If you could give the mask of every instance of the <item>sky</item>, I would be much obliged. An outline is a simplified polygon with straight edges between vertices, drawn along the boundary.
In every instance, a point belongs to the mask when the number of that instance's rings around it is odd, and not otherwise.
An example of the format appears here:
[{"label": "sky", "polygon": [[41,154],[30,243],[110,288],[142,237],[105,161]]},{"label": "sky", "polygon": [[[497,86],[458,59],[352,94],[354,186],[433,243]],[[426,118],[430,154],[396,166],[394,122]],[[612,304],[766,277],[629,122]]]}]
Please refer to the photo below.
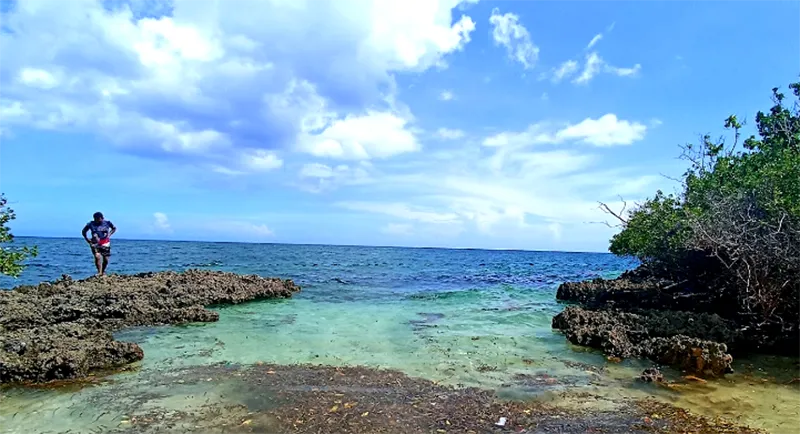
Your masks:
[{"label": "sky", "polygon": [[11,226],[16,236],[77,236],[94,211],[102,211],[118,228],[119,238],[148,239],[457,247],[607,252],[609,238],[618,230],[602,224],[610,218],[597,207],[600,200],[617,210],[652,196],[657,189],[673,192],[686,165],[677,158],[682,144],[696,142],[701,134],[722,135],[724,118],[734,113],[752,125],[756,111],[769,109],[772,87],[784,88],[800,75],[800,3],[787,1],[656,1],[260,0],[18,1],[0,0],[0,187],[18,216]]}]

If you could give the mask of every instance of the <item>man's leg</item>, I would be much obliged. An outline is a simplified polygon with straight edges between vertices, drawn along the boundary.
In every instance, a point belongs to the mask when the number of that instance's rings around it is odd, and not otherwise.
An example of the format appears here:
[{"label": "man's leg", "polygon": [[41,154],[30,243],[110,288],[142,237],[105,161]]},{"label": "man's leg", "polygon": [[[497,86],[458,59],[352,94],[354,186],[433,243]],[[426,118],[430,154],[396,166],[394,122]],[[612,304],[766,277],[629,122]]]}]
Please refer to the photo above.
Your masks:
[{"label": "man's leg", "polygon": [[97,270],[97,274],[100,275],[103,273],[103,264],[104,260],[103,257],[100,252],[96,251],[94,253],[95,263]]},{"label": "man's leg", "polygon": [[102,264],[101,275],[104,275],[106,271],[109,262],[109,258],[111,254],[110,248],[106,247],[103,248],[99,250],[102,254]]}]

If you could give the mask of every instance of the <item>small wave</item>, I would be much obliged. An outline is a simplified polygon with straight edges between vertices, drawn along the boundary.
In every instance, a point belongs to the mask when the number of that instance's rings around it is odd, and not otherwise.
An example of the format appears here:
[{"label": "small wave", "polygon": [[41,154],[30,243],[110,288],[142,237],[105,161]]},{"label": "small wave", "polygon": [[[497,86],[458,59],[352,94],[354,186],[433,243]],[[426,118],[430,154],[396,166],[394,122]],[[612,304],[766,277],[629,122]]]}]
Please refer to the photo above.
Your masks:
[{"label": "small wave", "polygon": [[483,291],[479,289],[469,289],[467,290],[446,291],[434,292],[432,291],[428,292],[424,292],[408,295],[406,299],[413,300],[468,300],[481,297]]},{"label": "small wave", "polygon": [[216,267],[224,265],[223,262],[215,260],[210,262],[204,263],[198,263],[194,262],[188,263],[183,264],[183,267],[190,268],[201,268]]}]

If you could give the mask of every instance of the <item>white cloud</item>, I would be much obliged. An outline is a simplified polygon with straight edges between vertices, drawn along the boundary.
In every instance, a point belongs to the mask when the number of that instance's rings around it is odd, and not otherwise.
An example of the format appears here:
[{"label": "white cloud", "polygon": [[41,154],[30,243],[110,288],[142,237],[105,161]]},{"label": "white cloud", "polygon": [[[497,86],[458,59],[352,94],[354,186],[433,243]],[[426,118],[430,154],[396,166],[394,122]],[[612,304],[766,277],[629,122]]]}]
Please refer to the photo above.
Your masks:
[{"label": "white cloud", "polygon": [[247,151],[241,156],[244,160],[243,166],[254,171],[267,171],[279,168],[283,166],[283,160],[277,156],[274,152],[268,151],[261,149],[256,149]]},{"label": "white cloud", "polygon": [[498,8],[493,8],[489,21],[492,26],[492,36],[495,44],[505,46],[509,57],[523,65],[524,69],[533,69],[538,59],[540,49],[533,43],[529,32],[519,21],[519,16],[512,13],[506,13],[501,16]]},{"label": "white cloud", "polygon": [[335,173],[333,168],[327,165],[319,163],[310,163],[303,165],[300,172],[300,176],[304,178],[329,178],[334,177]]},{"label": "white cloud", "polygon": [[153,226],[156,231],[161,232],[171,233],[172,229],[167,215],[161,212],[154,212],[153,215],[154,223],[153,221]]},{"label": "white cloud", "polygon": [[644,124],[635,121],[619,120],[615,114],[610,113],[604,115],[597,119],[587,118],[576,124],[568,124],[558,129],[554,123],[538,123],[530,125],[524,132],[503,132],[485,138],[482,143],[485,147],[505,147],[518,148],[532,145],[549,144],[558,144],[571,141],[577,141],[594,146],[603,147],[619,145],[629,145],[644,138],[647,128]]},{"label": "white cloud", "polygon": [[607,114],[597,119],[587,118],[577,124],[564,128],[555,135],[559,138],[567,140],[579,140],[584,143],[601,147],[620,145],[629,145],[636,141],[643,139],[647,129],[646,126],[638,122],[633,122],[624,120],[620,120],[613,114]]},{"label": "white cloud", "polygon": [[553,72],[551,80],[555,83],[559,82],[565,78],[575,73],[578,69],[578,62],[573,60],[569,60],[564,62],[557,68]]},{"label": "white cloud", "polygon": [[373,158],[388,158],[399,154],[419,151],[421,147],[415,134],[407,128],[408,120],[396,114],[385,112],[369,112],[362,116],[349,116],[331,123],[318,133],[304,133],[299,140],[299,149],[317,157],[323,157],[335,159],[365,160]]},{"label": "white cloud", "polygon": [[[614,66],[606,62],[594,48],[604,37],[614,29],[615,24],[613,22],[604,33],[597,33],[589,42],[585,48],[586,51],[591,50],[585,56],[582,69],[580,74],[572,80],[572,83],[578,85],[587,85],[594,77],[603,72],[621,77],[632,77],[637,76],[640,72],[642,67],[638,63],[631,67],[620,67]],[[573,75],[581,69],[578,60],[571,59],[563,62],[557,67],[552,68],[552,70],[540,74],[539,80],[544,80],[548,78],[554,83],[559,83],[564,79]]]},{"label": "white cloud", "polygon": [[593,47],[603,38],[603,34],[601,33],[596,35],[590,40],[590,41],[587,46],[586,49],[590,49]]},{"label": "white cloud", "polygon": [[605,62],[605,60],[601,58],[597,52],[592,52],[587,55],[583,70],[581,74],[573,80],[573,83],[581,85],[588,84],[599,72],[605,72],[622,77],[632,77],[638,75],[641,70],[641,64],[636,64],[630,68],[625,68],[613,66]]},{"label": "white cloud", "polygon": [[261,241],[272,237],[275,235],[272,229],[265,224],[245,221],[231,220],[221,220],[209,224],[207,228],[210,231],[225,236],[234,236],[237,241],[247,242],[248,241]]},{"label": "white cloud", "polygon": [[[394,75],[399,72],[417,72],[446,67],[447,55],[464,49],[476,27],[472,18],[457,11],[460,0],[416,0],[401,3],[370,0],[299,2],[253,2],[238,8],[214,7],[191,0],[173,0],[170,16],[158,16],[158,12],[133,3],[129,6],[121,2],[107,10],[101,1],[79,0],[68,9],[53,0],[20,2],[3,16],[6,30],[0,34],[0,49],[5,54],[0,70],[4,130],[24,126],[42,129],[98,133],[123,150],[142,156],[159,157],[169,153],[173,160],[205,165],[213,173],[236,174],[280,168],[287,153],[300,147],[314,155],[346,159],[385,158],[419,149],[409,118],[394,96]],[[360,127],[387,129],[386,135],[381,131],[363,132]]]},{"label": "white cloud", "polygon": [[586,84],[593,79],[596,74],[599,73],[604,62],[596,52],[592,52],[587,55],[584,66],[583,70],[580,75],[573,80],[573,83],[580,84]]},{"label": "white cloud", "polygon": [[23,85],[45,89],[50,89],[58,85],[58,80],[50,73],[45,70],[25,67],[20,70],[19,76],[19,80]]},{"label": "white cloud", "polygon": [[337,204],[338,206],[355,211],[363,211],[383,214],[397,218],[421,222],[424,223],[447,224],[457,223],[459,220],[459,216],[451,212],[442,213],[410,206],[404,203],[390,202],[380,202],[344,201]]},{"label": "white cloud", "polygon": [[636,76],[640,72],[641,68],[641,64],[635,64],[633,67],[629,68],[613,67],[615,66],[606,65],[606,70],[611,73],[623,77]]},{"label": "white cloud", "polygon": [[[400,2],[362,0],[276,1],[247,3],[246,7],[225,8],[191,0],[174,0],[171,16],[154,17],[122,7],[107,12],[97,1],[77,0],[68,8],[46,0],[22,2],[4,17],[4,25],[12,31],[0,33],[0,48],[4,55],[0,67],[0,121],[5,131],[19,126],[74,132],[96,132],[120,149],[141,156],[188,162],[215,176],[244,177],[257,172],[270,173],[306,192],[331,192],[341,210],[375,214],[380,220],[375,230],[435,240],[471,229],[515,243],[542,237],[568,239],[583,236],[582,223],[603,219],[594,202],[601,199],[612,204],[617,193],[638,197],[658,181],[636,170],[603,160],[599,147],[630,144],[646,135],[645,126],[610,114],[571,123],[535,122],[523,131],[500,132],[474,144],[461,129],[422,130],[428,119],[417,120],[398,99],[396,75],[447,67],[448,56],[467,46],[476,26],[457,0],[415,0]],[[492,40],[528,71],[537,65],[539,50],[517,15],[494,10],[490,19]],[[239,217],[197,222],[195,226],[215,237],[245,241],[267,240],[274,236],[271,223]],[[620,68],[610,66],[597,56],[588,81],[598,73],[634,76],[642,67]],[[578,59],[561,63],[563,81],[580,74],[583,64]],[[163,223],[184,229],[190,224],[164,215]],[[423,152],[423,139],[440,139]],[[569,147],[570,142],[583,143],[594,147]],[[593,228],[592,236],[607,237]],[[563,145],[554,149],[535,145]]]},{"label": "white cloud", "polygon": [[[370,191],[379,192],[377,197],[400,198],[395,200],[363,200],[337,203],[340,207],[399,220],[414,226],[414,237],[446,231],[451,235],[467,231],[477,231],[478,236],[524,248],[524,240],[539,246],[544,240],[567,248],[576,248],[576,240],[599,239],[598,244],[607,240],[610,235],[602,226],[587,224],[604,220],[606,216],[596,207],[598,199],[617,207],[619,193],[629,200],[639,200],[663,181],[660,177],[644,174],[636,167],[624,167],[604,161],[602,155],[591,152],[599,147],[630,144],[644,138],[646,126],[638,122],[618,119],[613,113],[572,123],[537,122],[521,132],[501,132],[485,138],[478,148],[467,144],[443,153],[441,157],[416,161],[413,165],[396,167],[392,172],[377,175]],[[570,142],[584,143],[592,146],[589,152],[563,146]],[[556,148],[538,149],[544,145],[563,145]]]},{"label": "white cloud", "polygon": [[275,234],[268,226],[264,224],[260,224],[245,222],[234,222],[234,227],[241,228],[241,230],[252,235],[256,239],[260,238],[271,237]]},{"label": "white cloud", "polygon": [[343,164],[332,166],[320,163],[307,163],[302,166],[298,174],[299,180],[296,185],[303,190],[314,193],[318,193],[344,186],[366,184],[371,181],[369,170],[372,167],[366,162],[362,162],[355,166],[351,166]]},{"label": "white cloud", "polygon": [[455,96],[452,91],[447,90],[440,92],[439,98],[440,100],[445,101],[449,101],[454,100]]},{"label": "white cloud", "polygon": [[459,129],[439,128],[436,133],[437,137],[444,140],[455,140],[463,138],[465,136],[465,132]]},{"label": "white cloud", "polygon": [[[430,161],[429,167],[420,167],[412,174],[386,176],[380,180],[384,194],[394,193],[405,198],[403,202],[367,201],[338,203],[343,207],[354,211],[372,213],[406,221],[418,231],[429,233],[448,231],[452,234],[473,228],[485,236],[506,240],[518,247],[523,238],[537,243],[546,238],[562,243],[565,234],[585,233],[587,222],[600,221],[606,217],[597,208],[597,199],[618,206],[617,194],[625,194],[634,200],[651,191],[661,178],[635,175],[628,169],[604,169],[599,156],[564,150],[532,152],[523,147],[511,149],[504,148],[484,148],[492,151],[483,159],[470,158],[467,153],[460,156],[452,153],[453,164],[444,166],[438,161]],[[608,237],[599,227],[592,227],[593,236]]]}]

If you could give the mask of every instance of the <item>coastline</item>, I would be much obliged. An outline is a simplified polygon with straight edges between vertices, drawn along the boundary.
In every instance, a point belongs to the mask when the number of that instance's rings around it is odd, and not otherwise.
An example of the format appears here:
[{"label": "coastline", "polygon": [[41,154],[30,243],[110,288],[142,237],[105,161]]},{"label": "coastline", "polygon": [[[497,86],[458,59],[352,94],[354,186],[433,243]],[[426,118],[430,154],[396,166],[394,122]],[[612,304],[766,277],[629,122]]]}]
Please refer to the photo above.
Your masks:
[{"label": "coastline", "polygon": [[145,273],[133,275],[111,275],[75,280],[66,275],[53,282],[45,282],[35,286],[21,286],[0,293],[0,383],[41,382],[84,378],[95,371],[120,369],[145,357],[142,348],[134,343],[116,341],[111,334],[126,327],[218,321],[218,314],[204,307],[219,304],[234,304],[266,298],[287,298],[301,289],[290,280],[269,279],[254,275],[240,275],[222,272],[190,270],[182,273],[171,272]]},{"label": "coastline", "polygon": [[678,282],[660,277],[642,266],[624,273],[615,279],[596,279],[578,282],[564,282],[557,290],[557,300],[571,304],[553,318],[553,328],[562,332],[571,343],[601,350],[611,359],[643,358],[682,370],[685,374],[706,377],[720,377],[732,372],[733,356],[756,354],[790,356],[800,360],[800,327],[793,325],[789,330],[763,327],[752,317],[746,316],[731,306],[731,301],[722,296],[693,288],[684,281]]},{"label": "coastline", "polygon": [[[290,298],[300,290],[292,281],[224,272],[191,270],[184,272],[168,272],[115,275],[74,281],[68,278],[32,286],[21,286],[0,296],[0,314],[11,309],[20,313],[13,317],[3,314],[3,352],[8,342],[8,325],[21,331],[20,323],[30,326],[22,339],[41,339],[49,345],[62,345],[45,357],[52,360],[66,353],[67,369],[56,370],[58,376],[32,375],[24,383],[6,384],[0,392],[26,389],[66,393],[72,397],[80,391],[95,390],[89,402],[103,403],[97,410],[71,411],[71,417],[91,414],[90,426],[107,428],[107,432],[205,432],[224,429],[228,432],[315,432],[321,430],[332,433],[403,432],[499,432],[513,430],[560,430],[564,432],[584,432],[591,427],[602,427],[613,432],[653,432],[748,433],[763,432],[731,419],[693,413],[678,405],[645,397],[613,397],[602,394],[603,381],[587,390],[580,380],[531,368],[528,374],[515,374],[500,388],[446,384],[393,369],[356,365],[335,366],[328,364],[225,363],[213,365],[190,365],[164,369],[139,368],[149,357],[138,343],[115,340],[112,333],[146,325],[176,325],[219,320],[220,313],[202,306],[275,298]],[[158,390],[188,388],[201,388],[186,394],[187,402],[208,393],[204,401],[176,411],[157,404],[143,409],[129,403],[151,402]],[[692,390],[694,381],[659,382],[673,393]],[[426,314],[418,321],[412,321],[413,327],[437,327],[438,315]],[[535,390],[534,396],[505,396],[508,390]],[[129,358],[123,358],[119,345],[140,349]],[[269,401],[268,408],[255,409],[241,403]],[[232,400],[224,390],[241,389],[245,396]],[[577,366],[593,376],[599,375],[593,365]],[[488,365],[477,368],[489,376],[498,367]],[[127,395],[126,405],[105,404]],[[501,416],[508,420],[505,428],[494,425]],[[628,381],[650,387],[640,379],[631,376]],[[71,326],[60,328],[52,321],[63,320]],[[46,364],[34,362],[34,369],[47,368]],[[18,412],[13,412],[3,424],[7,425]],[[74,334],[77,326],[88,335]],[[16,352],[21,348],[13,343],[8,347]],[[430,407],[420,407],[425,400],[430,401]],[[279,324],[290,320],[274,318]],[[535,396],[550,396],[543,401]]]}]

